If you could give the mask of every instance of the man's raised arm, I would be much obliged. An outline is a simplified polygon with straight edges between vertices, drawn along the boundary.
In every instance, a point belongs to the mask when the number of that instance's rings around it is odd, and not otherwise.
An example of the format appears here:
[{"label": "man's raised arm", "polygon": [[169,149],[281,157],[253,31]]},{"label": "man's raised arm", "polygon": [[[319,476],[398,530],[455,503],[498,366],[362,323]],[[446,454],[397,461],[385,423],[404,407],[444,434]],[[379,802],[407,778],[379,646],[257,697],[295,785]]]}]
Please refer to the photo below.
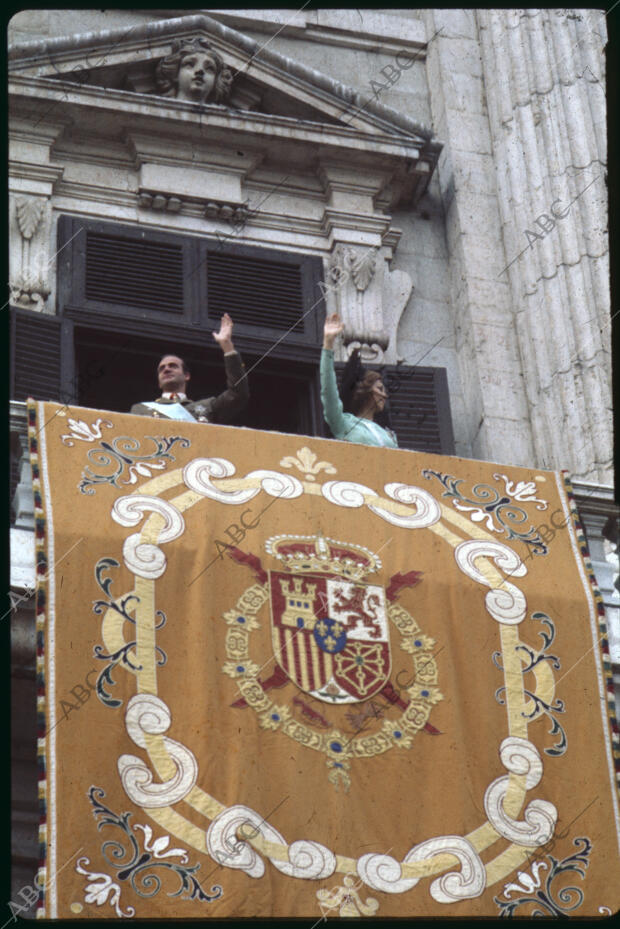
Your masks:
[{"label": "man's raised arm", "polygon": [[224,354],[227,389],[214,399],[212,408],[214,419],[219,422],[226,422],[235,417],[247,404],[249,400],[249,391],[248,380],[243,362],[232,341],[233,322],[229,314],[225,313],[221,319],[219,332],[214,332],[213,337],[219,344]]}]

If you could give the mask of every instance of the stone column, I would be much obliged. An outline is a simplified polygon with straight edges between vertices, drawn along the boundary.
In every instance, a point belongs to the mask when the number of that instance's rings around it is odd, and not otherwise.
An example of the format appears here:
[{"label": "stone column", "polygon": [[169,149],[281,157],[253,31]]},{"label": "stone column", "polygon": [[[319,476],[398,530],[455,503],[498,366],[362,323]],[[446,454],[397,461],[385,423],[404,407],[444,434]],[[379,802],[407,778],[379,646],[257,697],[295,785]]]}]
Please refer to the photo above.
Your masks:
[{"label": "stone column", "polygon": [[507,268],[497,276],[498,287],[510,283],[538,466],[568,469],[574,477],[608,483],[612,481],[612,441],[608,264],[605,170],[606,157],[603,58],[605,15],[599,10],[476,10]]},{"label": "stone column", "polygon": [[437,168],[445,217],[450,271],[450,290],[470,454],[481,459],[505,461],[518,465],[535,465],[527,403],[523,383],[510,289],[507,280],[499,275],[507,262],[503,248],[497,188],[476,18],[473,10],[424,10],[428,37],[427,68],[429,95],[434,131],[444,146]]}]

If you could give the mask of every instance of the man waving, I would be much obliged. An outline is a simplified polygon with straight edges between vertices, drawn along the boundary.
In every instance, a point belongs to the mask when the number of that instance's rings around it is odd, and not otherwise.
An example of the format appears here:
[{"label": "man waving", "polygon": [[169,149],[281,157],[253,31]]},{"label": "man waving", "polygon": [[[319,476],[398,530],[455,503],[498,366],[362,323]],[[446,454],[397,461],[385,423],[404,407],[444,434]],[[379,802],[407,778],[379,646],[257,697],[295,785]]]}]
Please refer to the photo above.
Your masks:
[{"label": "man waving", "polygon": [[227,390],[215,397],[211,397],[197,401],[192,401],[187,397],[186,388],[191,376],[183,359],[175,355],[169,354],[163,356],[158,364],[157,373],[159,387],[163,394],[156,400],[137,403],[132,406],[130,412],[134,414],[160,418],[201,422],[206,423],[212,422],[225,423],[230,421],[246,406],[249,399],[248,382],[243,363],[232,342],[233,321],[226,312],[222,317],[219,332],[212,334],[224,353]]}]

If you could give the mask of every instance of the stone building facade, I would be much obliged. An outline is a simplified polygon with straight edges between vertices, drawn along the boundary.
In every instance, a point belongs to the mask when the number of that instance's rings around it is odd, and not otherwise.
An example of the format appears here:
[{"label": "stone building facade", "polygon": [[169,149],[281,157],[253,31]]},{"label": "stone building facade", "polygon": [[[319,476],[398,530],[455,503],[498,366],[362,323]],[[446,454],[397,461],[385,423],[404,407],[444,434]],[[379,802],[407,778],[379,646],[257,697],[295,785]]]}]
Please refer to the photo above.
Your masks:
[{"label": "stone building facade", "polygon": [[[107,233],[112,224],[133,234],[224,242],[224,254],[236,246],[253,260],[271,254],[313,259],[320,272],[305,308],[341,312],[346,326],[339,356],[342,361],[356,345],[369,361],[444,371],[455,455],[536,468],[566,469],[573,480],[609,615],[612,658],[620,668],[617,575],[617,511],[613,504],[609,266],[606,230],[605,15],[598,10],[363,10],[24,11],[10,23],[10,301],[18,312],[39,313],[67,362],[59,373],[61,390],[75,403],[91,395],[76,387],[79,332],[116,327],[134,347],[138,328],[93,299],[77,307],[71,265],[80,260],[83,230]],[[296,342],[266,321],[265,331],[247,329],[247,345],[258,344],[264,356],[277,339],[282,362],[304,358],[316,369],[320,324]],[[28,493],[17,487],[11,582],[18,595],[31,582]],[[183,85],[172,58],[192,40],[197,54],[212,49],[213,87]],[[15,613],[16,694],[35,671],[27,601]],[[16,798],[18,850],[17,886],[31,873],[33,815],[25,795]],[[20,452],[21,407],[14,405],[12,425],[17,460]],[[31,761],[25,742],[16,758],[28,779]],[[154,314],[152,328],[166,333],[167,319]]]}]

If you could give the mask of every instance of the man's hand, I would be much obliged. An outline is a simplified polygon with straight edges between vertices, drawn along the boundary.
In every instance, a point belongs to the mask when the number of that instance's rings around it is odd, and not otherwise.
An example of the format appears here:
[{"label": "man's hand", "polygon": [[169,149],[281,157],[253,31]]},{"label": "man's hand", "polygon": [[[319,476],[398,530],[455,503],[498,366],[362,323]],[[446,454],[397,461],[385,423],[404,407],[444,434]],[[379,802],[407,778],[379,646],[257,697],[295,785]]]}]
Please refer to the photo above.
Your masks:
[{"label": "man's hand", "polygon": [[336,312],[326,317],[324,328],[323,349],[332,349],[336,338],[344,329],[344,324]]},{"label": "man's hand", "polygon": [[219,333],[213,332],[213,337],[218,343],[224,353],[234,351],[234,346],[232,340],[233,320],[226,312],[221,318]]}]

